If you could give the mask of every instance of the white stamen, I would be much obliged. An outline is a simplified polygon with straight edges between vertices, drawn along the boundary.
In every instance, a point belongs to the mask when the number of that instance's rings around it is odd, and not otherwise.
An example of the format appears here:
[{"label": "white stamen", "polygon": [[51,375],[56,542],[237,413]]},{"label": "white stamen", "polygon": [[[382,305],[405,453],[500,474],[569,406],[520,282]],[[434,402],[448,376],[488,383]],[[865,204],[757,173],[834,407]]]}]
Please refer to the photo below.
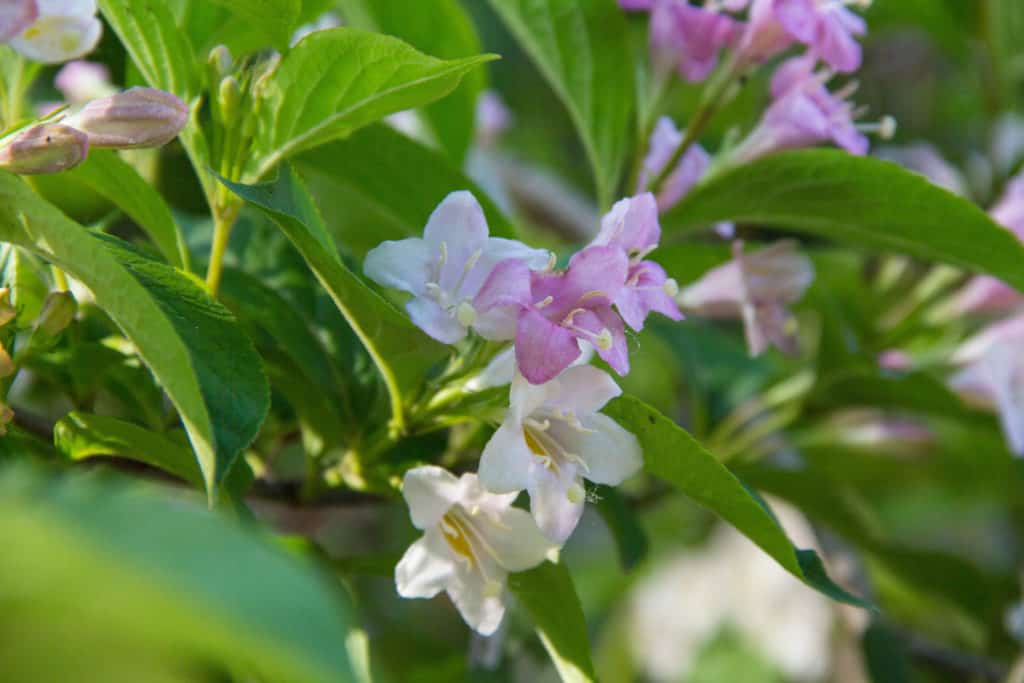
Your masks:
[{"label": "white stamen", "polygon": [[585,489],[578,483],[574,483],[567,489],[567,497],[570,502],[577,505],[585,499]]},{"label": "white stamen", "polygon": [[665,293],[670,297],[676,297],[679,292],[679,287],[677,281],[672,278],[668,278],[663,284],[663,288]]},{"label": "white stamen", "polygon": [[535,304],[535,308],[542,309],[549,305],[554,301],[553,296],[549,295],[540,301]]},{"label": "white stamen", "polygon": [[470,327],[475,321],[477,317],[477,313],[472,305],[467,301],[463,301],[458,305],[456,315],[458,322],[464,327]]},{"label": "white stamen", "polygon": [[600,350],[607,351],[611,349],[613,345],[613,338],[611,332],[608,328],[603,328],[595,338],[595,344]]}]

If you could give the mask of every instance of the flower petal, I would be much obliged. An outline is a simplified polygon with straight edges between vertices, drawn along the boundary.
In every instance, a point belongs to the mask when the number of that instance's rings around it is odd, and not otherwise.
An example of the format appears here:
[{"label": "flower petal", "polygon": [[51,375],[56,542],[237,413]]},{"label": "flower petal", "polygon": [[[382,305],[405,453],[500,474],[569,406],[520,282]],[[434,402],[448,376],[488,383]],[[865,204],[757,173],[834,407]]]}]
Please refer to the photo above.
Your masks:
[{"label": "flower petal", "polygon": [[544,560],[554,546],[541,530],[528,512],[517,508],[509,508],[499,518],[490,520],[481,515],[474,518],[474,523],[478,521],[477,529],[483,536],[497,563],[509,572],[523,571],[538,565]]},{"label": "flower petal", "polygon": [[517,364],[524,377],[533,384],[542,384],[551,380],[571,364],[581,353],[574,335],[564,328],[550,321],[534,308],[526,308],[519,314],[518,325],[515,343]]},{"label": "flower petal", "polygon": [[408,505],[412,522],[418,529],[428,529],[438,524],[446,512],[454,505],[461,501],[464,491],[464,487],[460,480],[443,468],[435,466],[420,466],[409,470],[404,474],[402,493]]},{"label": "flower petal", "polygon": [[485,446],[479,464],[479,482],[488,490],[497,493],[519,492],[528,486],[531,461],[534,457],[525,440],[522,426],[510,420],[506,420],[497,430]]},{"label": "flower petal", "polygon": [[409,547],[395,568],[395,580],[398,593],[404,598],[432,598],[447,587],[454,577],[456,570],[456,561],[448,544],[440,530],[436,527],[430,529],[418,540]]},{"label": "flower petal", "polygon": [[580,417],[590,415],[598,411],[609,401],[622,393],[620,388],[609,374],[593,366],[576,366],[568,369],[552,382],[553,388],[546,397],[545,405],[563,412],[570,412]]},{"label": "flower petal", "polygon": [[598,355],[606,362],[621,376],[628,374],[629,370],[628,344],[622,319],[610,306],[606,306],[580,312],[574,318],[574,322],[578,327],[588,331],[597,336],[610,332],[611,345],[605,348],[595,344]]},{"label": "flower petal", "polygon": [[0,4],[0,43],[6,42],[21,32],[33,23],[38,18],[38,8],[35,0],[2,0]]},{"label": "flower petal", "polygon": [[[467,191],[458,191],[450,194],[439,204],[430,217],[424,231],[424,238],[431,254],[445,254],[439,280],[442,291],[453,292],[466,272],[466,265],[473,259],[480,259],[487,245],[488,228],[482,208],[473,195]],[[472,296],[476,292],[470,292],[467,296]]]},{"label": "flower petal", "polygon": [[561,428],[558,434],[559,441],[578,454],[585,462],[587,469],[582,473],[585,478],[596,483],[616,486],[637,473],[643,466],[642,450],[635,436],[606,415],[597,413],[580,420],[587,431],[574,430],[566,427]]},{"label": "flower petal", "polygon": [[384,241],[366,255],[363,267],[365,275],[379,284],[420,296],[424,294],[426,285],[432,278],[431,255],[426,242],[419,238],[410,238],[398,241]]},{"label": "flower petal", "polygon": [[[582,480],[577,476],[576,467],[564,466],[556,473],[543,468],[534,479],[529,490],[532,515],[537,525],[550,540],[558,544],[564,543],[575,529],[583,512],[585,497],[582,493]],[[581,495],[570,498],[570,490],[576,486]]]},{"label": "flower petal", "polygon": [[43,16],[9,42],[10,46],[29,59],[43,63],[59,63],[82,57],[95,48],[102,34],[102,24],[95,16]]},{"label": "flower petal", "polygon": [[[481,635],[488,636],[497,631],[505,615],[504,588],[507,576],[499,571],[485,578],[482,573],[464,563],[458,563],[456,580],[448,586],[447,592],[467,625]],[[496,589],[500,587],[501,591],[496,593]]]},{"label": "flower petal", "polygon": [[443,343],[454,344],[466,337],[467,331],[455,317],[443,309],[432,299],[416,297],[406,303],[406,309],[414,323],[421,329],[433,338]]}]

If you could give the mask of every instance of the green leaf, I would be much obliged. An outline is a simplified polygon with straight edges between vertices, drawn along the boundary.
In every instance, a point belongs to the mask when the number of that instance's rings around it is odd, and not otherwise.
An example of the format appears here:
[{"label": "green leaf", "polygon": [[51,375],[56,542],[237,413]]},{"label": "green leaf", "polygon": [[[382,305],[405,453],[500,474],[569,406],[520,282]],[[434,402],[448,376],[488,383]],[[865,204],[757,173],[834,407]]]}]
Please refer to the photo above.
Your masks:
[{"label": "green leaf", "polygon": [[[433,0],[429,2],[409,2],[405,0],[342,0],[341,5],[346,24],[391,35],[403,40],[424,53],[445,59],[465,58],[481,53],[480,42],[473,24],[458,0]],[[422,113],[437,141],[454,163],[460,166],[473,139],[477,100],[486,83],[484,70],[473,70],[466,75],[459,87],[447,97],[425,108]]]},{"label": "green leaf", "polygon": [[302,9],[300,0],[211,0],[214,2],[229,9],[271,39],[275,47],[283,51],[287,49]]},{"label": "green leaf", "polygon": [[314,32],[289,52],[264,87],[253,159],[258,165],[255,177],[260,177],[287,156],[349,135],[357,129],[399,111],[423,106],[450,93],[468,72],[495,57],[484,55],[449,61],[440,60],[421,53],[400,40],[351,28],[340,28]]},{"label": "green leaf", "polygon": [[478,186],[466,177],[443,156],[383,124],[373,124],[345,140],[330,143],[296,156],[295,164],[311,182],[318,181],[327,189],[341,188],[346,191],[345,197],[330,191],[319,193],[325,213],[330,216],[331,201],[337,201],[342,220],[351,212],[351,194],[366,204],[369,215],[379,218],[371,221],[355,220],[335,231],[354,254],[361,255],[384,240],[419,236],[434,209],[450,192],[469,189],[479,201],[486,215],[491,236],[513,238],[517,235],[512,224]]},{"label": "green leaf", "polygon": [[20,320],[25,324],[35,320],[42,310],[49,289],[44,277],[44,267],[34,255],[11,244],[2,244],[0,248],[0,284],[11,289],[11,302],[17,310]]},{"label": "green leaf", "polygon": [[627,571],[633,568],[646,557],[649,547],[647,536],[636,515],[627,502],[615,488],[601,485],[596,490],[597,502],[595,507],[604,520],[616,543],[622,567]]},{"label": "green leaf", "polygon": [[189,270],[189,254],[188,249],[166,203],[157,191],[139,175],[133,167],[122,160],[115,152],[108,150],[93,150],[85,162],[67,173],[66,175],[84,184],[96,193],[110,201],[140,226],[153,241],[167,261],[173,266]]},{"label": "green leaf", "polygon": [[565,565],[545,562],[532,570],[511,575],[509,579],[509,588],[529,615],[563,682],[568,683],[588,683],[596,680],[591,657],[586,620],[570,574]]},{"label": "green leaf", "polygon": [[1010,232],[1000,227],[977,206],[892,163],[832,150],[808,150],[774,155],[728,171],[699,186],[661,220],[666,237],[725,220],[758,224],[822,235],[847,244],[898,251],[926,259],[937,260],[988,273],[1024,290],[1024,248]]},{"label": "green leaf", "polygon": [[635,98],[633,78],[633,55],[628,38],[628,22],[615,0],[489,0],[490,4],[522,45],[566,106],[579,133],[594,173],[598,199],[603,208],[610,205],[617,187],[632,138],[632,123]]},{"label": "green leaf", "polygon": [[[132,423],[112,417],[72,412],[57,422],[54,427],[54,444],[58,451],[71,460],[78,461],[101,456],[116,456],[143,463],[164,471],[182,479],[199,488],[203,488],[204,480],[191,449],[180,432],[181,439],[175,439],[170,435],[156,433]],[[233,467],[225,483],[225,488],[236,493],[244,491],[252,480],[252,471],[244,461],[239,461]]]},{"label": "green leaf", "polygon": [[239,329],[227,309],[211,300],[199,284],[175,269],[141,256],[113,237],[98,238],[34,194],[23,181],[7,173],[0,173],[0,239],[30,250],[76,277],[94,293],[96,304],[108,314],[130,340],[178,410],[192,443],[211,501],[239,452],[254,440],[269,407],[269,389],[253,344]]},{"label": "green leaf", "polygon": [[170,9],[163,0],[98,0],[99,8],[149,85],[175,94],[188,102],[198,93],[198,70],[187,34],[179,30]]},{"label": "green leaf", "polygon": [[821,561],[812,550],[796,550],[769,510],[729,471],[684,430],[649,406],[631,396],[623,396],[609,403],[602,411],[637,436],[643,449],[646,471],[664,480],[720,516],[764,550],[784,568],[803,582],[835,600],[862,607],[868,607],[867,603],[841,589],[825,574]]},{"label": "green leaf", "polygon": [[[302,683],[331,683],[355,680],[344,644],[353,626],[351,604],[342,591],[309,563],[287,553],[258,534],[233,524],[179,494],[168,497],[153,486],[130,485],[120,478],[74,475],[53,476],[21,466],[0,471],[0,535],[19,550],[0,556],[0,601],[6,606],[0,619],[0,654],[9,680],[81,680],[84,671],[88,680],[177,682],[230,679],[232,670],[244,678]],[[118,656],[111,656],[110,643],[118,643]]]},{"label": "green leaf", "polygon": [[311,197],[295,171],[286,164],[275,183],[248,186],[220,179],[234,193],[260,210],[275,222],[292,242],[334,301],[373,359],[388,389],[392,408],[393,424],[398,430],[404,427],[403,395],[420,384],[429,367],[444,357],[445,348],[425,335],[402,313],[370,288],[343,264]]}]

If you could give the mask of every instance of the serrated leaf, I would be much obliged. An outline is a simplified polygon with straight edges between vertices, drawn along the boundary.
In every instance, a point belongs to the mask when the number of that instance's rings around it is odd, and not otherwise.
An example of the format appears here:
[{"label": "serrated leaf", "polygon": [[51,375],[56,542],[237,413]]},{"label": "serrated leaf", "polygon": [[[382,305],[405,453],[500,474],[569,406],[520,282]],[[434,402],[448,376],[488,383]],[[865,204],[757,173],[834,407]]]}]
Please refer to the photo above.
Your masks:
[{"label": "serrated leaf", "polygon": [[267,36],[279,50],[286,50],[297,23],[302,8],[300,0],[210,0],[213,2],[227,8]]},{"label": "serrated leaf", "polygon": [[835,600],[862,607],[870,605],[836,585],[826,574],[819,558],[813,550],[796,550],[770,511],[724,466],[720,463],[683,429],[651,407],[630,395],[614,399],[602,411],[636,435],[642,446],[646,471],[664,480],[720,516],[761,548],[784,568],[804,583]]},{"label": "serrated leaf", "polygon": [[596,680],[591,657],[586,620],[570,574],[565,565],[546,562],[528,571],[509,575],[509,588],[529,615],[563,682],[568,683],[588,683]]},{"label": "serrated leaf", "polygon": [[173,266],[189,270],[189,251],[166,203],[157,191],[139,175],[137,171],[111,150],[93,150],[85,162],[67,173],[67,176],[79,181],[118,207],[147,233],[166,260]]},{"label": "serrated leaf", "polygon": [[254,145],[255,176],[260,177],[288,156],[349,135],[361,127],[400,111],[423,106],[450,93],[466,73],[495,57],[488,55],[445,61],[426,55],[397,39],[352,28],[339,28],[316,32],[306,37],[288,53],[264,87],[259,116],[259,127]]},{"label": "serrated leaf", "polygon": [[409,318],[377,294],[343,264],[310,195],[301,180],[290,166],[284,165],[276,182],[250,186],[220,180],[237,195],[259,209],[278,225],[295,246],[334,301],[374,361],[388,389],[391,402],[393,423],[398,429],[404,426],[404,395],[420,383],[429,367],[443,358],[446,352],[445,348],[428,337],[412,324]]},{"label": "serrated leaf", "polygon": [[[151,486],[142,486],[111,477],[43,474],[25,466],[0,470],[0,535],[19,550],[0,556],[0,601],[6,606],[0,619],[5,677],[15,680],[192,681],[230,671],[263,680],[326,683],[355,680],[344,644],[353,626],[351,601],[308,562],[290,555],[257,533],[229,522],[178,493],[170,497]],[[107,645],[118,642],[119,654],[111,658]]]},{"label": "serrated leaf", "polygon": [[593,170],[599,203],[604,207],[611,205],[632,138],[632,123],[634,106],[633,55],[628,38],[628,25],[623,12],[614,0],[489,0],[490,4],[535,63],[566,106],[579,133]]},{"label": "serrated leaf", "polygon": [[809,150],[778,154],[726,172],[697,187],[681,203],[662,218],[663,233],[666,237],[726,220],[778,227],[819,235],[847,244],[896,251],[926,259],[942,261],[993,275],[1024,291],[1024,246],[1008,231],[1002,228],[975,205],[890,162],[854,156],[836,150]]},{"label": "serrated leaf", "polygon": [[[514,238],[516,233],[512,223],[476,184],[439,154],[383,124],[373,124],[347,139],[330,143],[299,155],[294,163],[307,177],[311,174],[331,187],[339,186],[359,197],[380,220],[368,224],[348,225],[340,233],[347,248],[358,256],[385,240],[421,235],[431,213],[450,192],[461,190],[470,190],[482,205],[492,236]],[[338,213],[351,211],[346,201]],[[321,202],[331,202],[328,195]]]},{"label": "serrated leaf", "polygon": [[[405,0],[342,0],[341,7],[347,24],[388,34],[401,39],[427,54],[446,59],[464,58],[481,53],[480,41],[472,22],[458,0],[434,0],[430,2],[409,2]],[[486,83],[485,72],[481,69],[468,72],[460,86],[447,97],[423,109],[422,114],[438,143],[456,165],[461,164],[473,139],[477,100]]]},{"label": "serrated leaf", "polygon": [[59,266],[87,286],[95,296],[96,304],[108,314],[130,340],[178,410],[198,460],[209,497],[213,498],[239,452],[254,440],[269,407],[269,390],[252,343],[240,330],[229,312],[209,297],[199,284],[175,269],[142,256],[112,237],[97,237],[34,194],[21,179],[6,173],[0,173],[0,239],[31,251]]}]

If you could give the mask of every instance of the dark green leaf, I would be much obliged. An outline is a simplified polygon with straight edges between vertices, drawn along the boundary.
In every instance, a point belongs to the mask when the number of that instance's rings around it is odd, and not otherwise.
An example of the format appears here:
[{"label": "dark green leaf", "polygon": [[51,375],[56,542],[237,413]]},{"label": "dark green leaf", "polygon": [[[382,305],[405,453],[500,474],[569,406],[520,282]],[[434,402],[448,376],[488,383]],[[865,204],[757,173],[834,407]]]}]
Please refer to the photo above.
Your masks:
[{"label": "dark green leaf", "polygon": [[286,165],[275,183],[249,186],[223,181],[231,190],[266,214],[282,229],[305,259],[374,360],[388,388],[391,401],[394,425],[400,429],[404,426],[403,395],[421,382],[428,368],[444,357],[444,347],[425,336],[408,318],[370,288],[343,264],[310,195],[293,169]]},{"label": "dark green leaf", "polygon": [[211,499],[240,451],[251,443],[259,429],[269,406],[269,389],[251,341],[241,332],[227,309],[211,300],[199,284],[175,269],[142,256],[112,237],[98,238],[35,195],[20,178],[0,172],[0,239],[35,252],[77,278],[93,292],[97,303],[121,328],[177,407],[193,447]]},{"label": "dark green leaf", "polygon": [[648,550],[648,539],[634,512],[626,501],[614,487],[600,486],[596,490],[597,502],[595,507],[604,520],[615,540],[622,566],[627,571],[633,568],[646,557]]},{"label": "dark green leaf", "polygon": [[892,163],[831,150],[808,150],[774,155],[725,172],[698,187],[662,219],[666,236],[727,220],[785,228],[828,237],[839,242],[878,249],[893,250],[926,259],[937,260],[990,274],[1024,290],[1024,248],[1010,232],[998,226],[977,206]]},{"label": "dark green leaf", "polygon": [[584,683],[596,680],[591,660],[586,620],[570,574],[564,565],[544,562],[535,569],[509,576],[509,587],[529,615],[562,680],[567,683]]},{"label": "dark green leaf", "polygon": [[581,137],[594,173],[599,203],[606,208],[613,199],[632,138],[632,121],[635,97],[633,79],[633,55],[628,38],[628,25],[623,12],[614,0],[488,0],[530,56],[566,106]]},{"label": "dark green leaf", "polygon": [[247,20],[250,24],[268,37],[279,50],[286,50],[297,23],[302,8],[301,0],[210,0],[229,9],[234,13]]},{"label": "dark green leaf", "polygon": [[603,411],[637,436],[642,446],[647,471],[671,484],[701,504],[719,515],[760,547],[788,571],[803,582],[836,600],[867,608],[867,603],[841,589],[829,579],[813,550],[796,550],[774,517],[744,486],[736,477],[678,425],[635,398],[624,396],[609,403]]},{"label": "dark green leaf", "polygon": [[911,663],[905,645],[898,634],[876,618],[861,637],[866,667],[872,683],[912,683],[913,679]]}]

